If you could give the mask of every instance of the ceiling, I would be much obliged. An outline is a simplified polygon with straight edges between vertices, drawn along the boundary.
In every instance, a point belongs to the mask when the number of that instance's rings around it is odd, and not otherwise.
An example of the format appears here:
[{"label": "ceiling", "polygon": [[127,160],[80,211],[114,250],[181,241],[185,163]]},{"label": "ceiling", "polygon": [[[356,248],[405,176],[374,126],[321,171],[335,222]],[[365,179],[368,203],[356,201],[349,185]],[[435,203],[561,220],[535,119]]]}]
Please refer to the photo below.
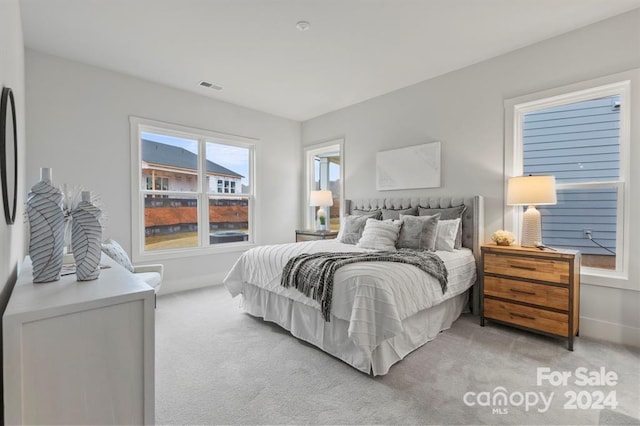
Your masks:
[{"label": "ceiling", "polygon": [[[74,0],[21,0],[25,44],[28,48],[127,74],[294,120],[303,121],[487,59],[639,7],[640,0]],[[201,79],[222,86],[220,91],[198,86]],[[303,32],[295,28],[299,20],[309,21],[310,28]]]}]

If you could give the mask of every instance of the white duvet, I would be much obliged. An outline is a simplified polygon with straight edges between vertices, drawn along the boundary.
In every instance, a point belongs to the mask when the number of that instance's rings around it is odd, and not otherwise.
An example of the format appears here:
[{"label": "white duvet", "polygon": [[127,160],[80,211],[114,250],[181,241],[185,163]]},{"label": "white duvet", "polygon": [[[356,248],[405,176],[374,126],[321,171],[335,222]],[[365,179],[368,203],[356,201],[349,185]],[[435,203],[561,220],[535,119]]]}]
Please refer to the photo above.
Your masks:
[{"label": "white duvet", "polygon": [[[383,341],[403,332],[402,321],[420,311],[434,306],[467,290],[476,281],[476,263],[471,250],[465,248],[452,252],[439,251],[435,253],[444,261],[448,271],[448,290],[443,294],[439,283],[435,278],[412,265],[388,262],[364,262],[347,265],[337,270],[334,279],[331,314],[335,317],[349,322],[349,338],[357,345],[369,353]],[[319,309],[319,303],[293,288],[286,288],[280,285],[282,271],[288,260],[298,254],[324,251],[339,252],[359,252],[367,250],[333,240],[321,240],[299,243],[262,246],[247,251],[240,257],[224,280],[224,284],[233,297],[243,293],[244,285],[250,284]]]}]

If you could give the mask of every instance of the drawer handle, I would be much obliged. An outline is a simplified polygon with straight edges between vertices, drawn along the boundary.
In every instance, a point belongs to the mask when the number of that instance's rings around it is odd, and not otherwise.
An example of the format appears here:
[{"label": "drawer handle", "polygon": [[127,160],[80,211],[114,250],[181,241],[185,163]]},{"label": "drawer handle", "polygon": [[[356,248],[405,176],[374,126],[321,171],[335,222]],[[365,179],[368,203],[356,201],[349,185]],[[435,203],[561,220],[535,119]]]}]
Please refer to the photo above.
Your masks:
[{"label": "drawer handle", "polygon": [[535,271],[536,269],[535,267],[529,266],[517,265],[511,264],[510,266],[513,268],[527,270],[531,271]]},{"label": "drawer handle", "polygon": [[511,287],[510,291],[516,293],[528,295],[534,296],[537,294],[534,292],[530,292],[516,289],[512,288]]},{"label": "drawer handle", "polygon": [[525,315],[514,313],[510,313],[511,317],[512,316],[518,317],[530,320],[535,320],[536,318]]}]

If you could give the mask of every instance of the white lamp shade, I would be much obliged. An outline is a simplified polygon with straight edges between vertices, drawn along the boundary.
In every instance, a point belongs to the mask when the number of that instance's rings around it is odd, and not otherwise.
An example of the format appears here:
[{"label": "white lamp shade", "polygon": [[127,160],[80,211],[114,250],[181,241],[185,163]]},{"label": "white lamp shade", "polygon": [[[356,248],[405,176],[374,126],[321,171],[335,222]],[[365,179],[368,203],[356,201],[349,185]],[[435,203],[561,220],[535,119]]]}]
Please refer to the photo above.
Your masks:
[{"label": "white lamp shade", "polygon": [[311,206],[333,206],[333,199],[331,191],[327,190],[319,190],[317,191],[310,191],[309,204]]},{"label": "white lamp shade", "polygon": [[508,182],[507,197],[507,205],[552,205],[557,203],[557,199],[555,183],[555,176],[545,175],[511,177]]}]

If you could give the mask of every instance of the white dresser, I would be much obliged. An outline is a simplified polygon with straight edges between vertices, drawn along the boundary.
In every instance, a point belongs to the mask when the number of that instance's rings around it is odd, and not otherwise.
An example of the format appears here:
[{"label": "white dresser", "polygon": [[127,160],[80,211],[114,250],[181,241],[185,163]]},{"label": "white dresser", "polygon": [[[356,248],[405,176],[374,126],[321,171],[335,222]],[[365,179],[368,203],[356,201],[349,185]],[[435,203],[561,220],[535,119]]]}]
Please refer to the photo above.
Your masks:
[{"label": "white dresser", "polygon": [[60,281],[33,285],[31,261],[26,258],[3,316],[4,419],[7,424],[154,424],[154,290],[103,254],[102,262],[112,267],[102,270],[98,280],[78,282],[75,275],[63,276]]}]

